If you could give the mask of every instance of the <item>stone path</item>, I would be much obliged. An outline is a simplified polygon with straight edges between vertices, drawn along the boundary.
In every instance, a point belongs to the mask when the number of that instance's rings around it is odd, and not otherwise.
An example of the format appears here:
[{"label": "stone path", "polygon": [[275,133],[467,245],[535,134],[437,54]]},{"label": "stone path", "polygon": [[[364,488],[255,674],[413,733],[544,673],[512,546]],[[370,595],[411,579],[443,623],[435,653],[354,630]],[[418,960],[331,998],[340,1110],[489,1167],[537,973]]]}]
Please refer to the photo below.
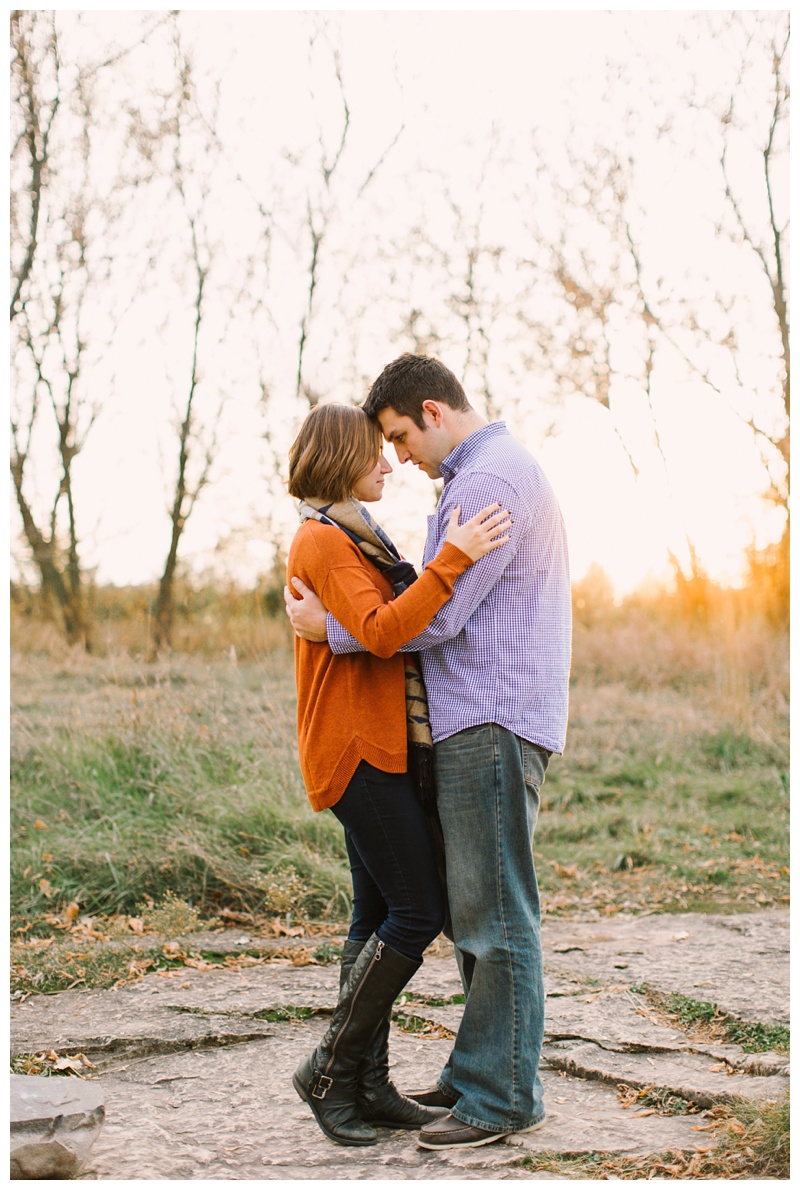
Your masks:
[{"label": "stone path", "polygon": [[[699,1116],[649,1114],[621,1104],[617,1086],[656,1087],[706,1107],[738,1097],[776,1099],[788,1085],[787,1057],[773,1054],[753,1059],[737,1046],[697,1042],[658,1018],[642,988],[713,1002],[740,1020],[789,1023],[789,913],[773,911],[731,916],[671,915],[586,921],[550,919],[542,927],[548,1002],[542,1075],[550,1121],[542,1131],[444,1155],[419,1149],[412,1134],[382,1130],[378,1146],[350,1150],[327,1141],[291,1087],[290,1073],[322,1033],[339,985],[336,966],[297,966],[285,958],[242,970],[185,970],[155,975],[117,991],[75,991],[32,997],[12,1007],[12,1049],[17,1054],[53,1049],[63,1056],[81,1052],[96,1065],[91,1078],[103,1088],[107,1120],[81,1177],[85,1179],[286,1179],[397,1180],[514,1178],[524,1176],[519,1160],[531,1152],[644,1154],[675,1147],[688,1150],[711,1143]],[[400,1011],[442,1027],[432,1036],[392,1029],[393,1078],[399,1086],[425,1085],[437,1075],[451,1045],[443,1029],[455,1033],[462,1010],[458,1004],[433,1005],[462,991],[452,956],[429,956],[409,987]],[[203,939],[219,952],[242,945],[241,930]],[[275,1009],[313,1009],[306,1020],[275,1020]]]}]

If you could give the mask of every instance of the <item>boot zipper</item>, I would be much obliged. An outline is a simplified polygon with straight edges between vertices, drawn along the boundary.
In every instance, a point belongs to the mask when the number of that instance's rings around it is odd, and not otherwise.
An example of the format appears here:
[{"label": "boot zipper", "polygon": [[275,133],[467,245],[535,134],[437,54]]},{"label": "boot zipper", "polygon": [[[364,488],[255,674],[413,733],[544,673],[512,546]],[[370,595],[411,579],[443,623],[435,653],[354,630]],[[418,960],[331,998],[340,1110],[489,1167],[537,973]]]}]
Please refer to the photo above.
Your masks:
[{"label": "boot zipper", "polygon": [[351,1002],[347,1016],[335,1038],[333,1044],[331,1051],[331,1056],[325,1068],[326,1076],[334,1061],[337,1046],[340,1037],[346,1028],[352,1016],[355,1006],[356,1001],[359,995],[365,979],[374,964],[380,961],[384,943],[378,939],[376,950],[369,963],[352,997]]}]

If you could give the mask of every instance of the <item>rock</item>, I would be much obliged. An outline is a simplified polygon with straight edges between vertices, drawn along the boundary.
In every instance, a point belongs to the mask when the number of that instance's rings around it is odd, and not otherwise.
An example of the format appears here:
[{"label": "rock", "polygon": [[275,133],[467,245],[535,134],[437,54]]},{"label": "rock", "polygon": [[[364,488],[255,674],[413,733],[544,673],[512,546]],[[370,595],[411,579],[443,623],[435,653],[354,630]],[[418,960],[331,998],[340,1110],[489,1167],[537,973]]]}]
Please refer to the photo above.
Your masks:
[{"label": "rock", "polygon": [[658,1088],[705,1108],[741,1099],[756,1100],[778,1100],[787,1088],[784,1079],[773,1076],[755,1076],[728,1072],[724,1063],[709,1065],[707,1056],[687,1051],[671,1053],[654,1052],[630,1053],[616,1052],[592,1043],[575,1045],[569,1042],[557,1042],[544,1047],[543,1056],[550,1065],[581,1079],[602,1081],[616,1086],[622,1084],[637,1088]]},{"label": "rock", "polygon": [[74,1078],[12,1075],[10,1092],[11,1136],[11,1166],[10,1175],[12,1179],[63,1179],[75,1176],[84,1164],[104,1122],[103,1090],[97,1085]]},{"label": "rock", "polygon": [[39,1179],[53,1180],[73,1178],[80,1168],[80,1161],[75,1153],[60,1142],[50,1141],[22,1145],[16,1149],[12,1149],[10,1156],[10,1176],[12,1180],[22,1179],[27,1180]]},{"label": "rock", "polygon": [[750,1054],[739,1064],[738,1069],[747,1074],[757,1076],[778,1075],[787,1078],[789,1077],[789,1056],[771,1052]]}]

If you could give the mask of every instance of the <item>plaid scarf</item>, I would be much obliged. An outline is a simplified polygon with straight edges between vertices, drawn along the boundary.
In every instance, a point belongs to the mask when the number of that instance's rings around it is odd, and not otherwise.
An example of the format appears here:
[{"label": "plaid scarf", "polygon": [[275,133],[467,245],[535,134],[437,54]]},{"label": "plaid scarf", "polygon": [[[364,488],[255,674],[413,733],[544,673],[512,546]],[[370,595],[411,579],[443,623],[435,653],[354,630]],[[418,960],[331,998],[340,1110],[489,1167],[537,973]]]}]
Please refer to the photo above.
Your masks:
[{"label": "plaid scarf", "polygon": [[[313,497],[299,502],[301,520],[314,519],[343,530],[364,555],[390,582],[395,597],[407,589],[418,577],[413,565],[402,558],[392,541],[359,501],[350,496],[345,502],[326,503]],[[433,772],[433,746],[426,691],[416,654],[404,654],[409,771],[416,785],[418,794],[424,803],[435,800]]]}]

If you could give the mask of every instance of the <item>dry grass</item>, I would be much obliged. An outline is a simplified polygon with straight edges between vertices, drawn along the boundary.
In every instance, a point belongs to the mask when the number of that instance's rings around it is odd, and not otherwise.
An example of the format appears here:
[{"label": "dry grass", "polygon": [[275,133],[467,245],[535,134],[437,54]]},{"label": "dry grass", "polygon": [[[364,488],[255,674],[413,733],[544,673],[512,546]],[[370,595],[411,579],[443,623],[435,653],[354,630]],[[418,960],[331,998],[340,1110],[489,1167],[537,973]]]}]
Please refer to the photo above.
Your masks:
[{"label": "dry grass", "polygon": [[[198,654],[171,653],[153,664],[129,648],[133,613],[118,621],[105,656],[67,650],[53,630],[18,608],[13,621],[12,686],[12,907],[24,923],[76,901],[84,914],[132,914],[148,897],[159,902],[171,892],[210,916],[222,909],[344,920],[349,909],[349,881],[340,832],[331,816],[310,813],[296,760],[293,665],[286,625],[259,613],[247,627],[246,607],[229,601],[227,618],[205,625],[211,603],[197,597],[191,630]],[[655,910],[725,911],[788,904],[788,652],[786,635],[758,619],[687,623],[635,607],[607,610],[591,624],[576,621],[570,728],[566,756],[552,760],[545,787],[534,849],[547,913]]]}]

